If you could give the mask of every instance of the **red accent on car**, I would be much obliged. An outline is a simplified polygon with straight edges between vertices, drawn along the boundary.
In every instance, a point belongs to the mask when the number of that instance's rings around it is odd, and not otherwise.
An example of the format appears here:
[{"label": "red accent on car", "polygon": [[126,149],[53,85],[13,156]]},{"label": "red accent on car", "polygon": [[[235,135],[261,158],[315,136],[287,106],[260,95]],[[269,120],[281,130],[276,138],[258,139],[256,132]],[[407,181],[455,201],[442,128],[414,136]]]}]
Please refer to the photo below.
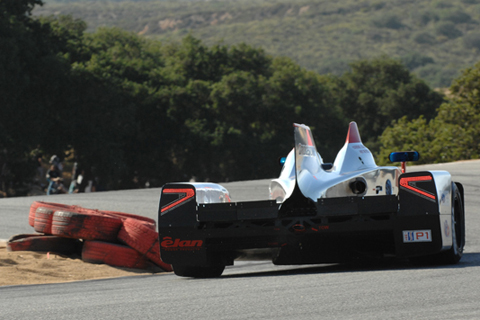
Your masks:
[{"label": "red accent on car", "polygon": [[201,240],[188,240],[174,239],[174,240],[170,237],[164,237],[160,245],[165,248],[174,248],[181,247],[183,248],[188,247],[202,247],[203,245],[203,241]]},{"label": "red accent on car", "polygon": [[429,181],[433,180],[432,176],[417,176],[415,177],[405,177],[401,178],[400,182],[400,186],[401,186],[407,189],[420,194],[429,198],[435,200],[435,195],[431,193],[411,185],[410,183],[417,182],[422,182]]},{"label": "red accent on car", "polygon": [[346,143],[360,143],[362,142],[360,136],[357,124],[355,123],[357,122],[350,122],[349,127],[349,129],[346,140]]},{"label": "red accent on car", "polygon": [[309,129],[307,132],[308,145],[311,146],[313,146],[313,140],[311,136],[311,132]]},{"label": "red accent on car", "polygon": [[186,201],[193,197],[194,197],[195,194],[193,189],[165,189],[161,192],[163,193],[174,194],[178,194],[180,198],[176,200],[165,206],[161,208],[161,212],[164,212],[174,207],[182,204]]}]

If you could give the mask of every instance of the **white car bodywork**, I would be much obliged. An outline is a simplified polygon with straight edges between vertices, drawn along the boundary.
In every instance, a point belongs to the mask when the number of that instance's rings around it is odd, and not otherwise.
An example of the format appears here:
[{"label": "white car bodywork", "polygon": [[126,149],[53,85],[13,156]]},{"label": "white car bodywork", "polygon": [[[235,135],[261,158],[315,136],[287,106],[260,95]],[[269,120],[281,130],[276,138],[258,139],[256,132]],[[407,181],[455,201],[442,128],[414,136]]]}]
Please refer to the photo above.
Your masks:
[{"label": "white car bodywork", "polygon": [[270,198],[282,201],[288,198],[292,193],[295,186],[295,179],[297,179],[298,185],[303,194],[314,201],[323,198],[328,198],[352,196],[398,195],[398,180],[401,170],[394,166],[377,166],[370,150],[363,145],[356,123],[352,122],[349,126],[346,142],[343,148],[339,151],[331,169],[327,170],[323,169],[324,164],[316,149],[310,129],[304,125],[295,124],[295,140],[296,148],[289,153],[279,178],[272,180],[270,186]]}]

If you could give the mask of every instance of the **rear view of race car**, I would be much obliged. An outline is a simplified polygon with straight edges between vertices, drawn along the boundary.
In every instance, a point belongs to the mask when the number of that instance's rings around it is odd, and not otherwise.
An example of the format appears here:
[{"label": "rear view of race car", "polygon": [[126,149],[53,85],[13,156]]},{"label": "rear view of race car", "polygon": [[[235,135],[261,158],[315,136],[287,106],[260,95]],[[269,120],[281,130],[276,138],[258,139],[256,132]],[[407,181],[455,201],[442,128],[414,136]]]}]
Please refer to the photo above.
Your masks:
[{"label": "rear view of race car", "polygon": [[[278,190],[272,200],[241,202],[230,202],[228,191],[217,184],[185,183],[166,184],[162,190],[159,209],[159,238],[162,261],[173,265],[176,275],[191,277],[220,277],[226,265],[232,265],[236,259],[245,257],[269,259],[275,264],[301,264],[343,262],[374,257],[385,257],[410,258],[419,262],[457,263],[462,255],[465,239],[463,186],[452,181],[450,174],[445,171],[404,172],[405,168],[377,166],[371,153],[362,143],[356,124],[351,122],[345,145],[339,152],[333,164],[324,164],[316,149],[312,133],[306,125],[294,124],[295,145],[285,164],[283,172],[288,172],[271,182]],[[418,159],[418,154],[411,152],[392,153],[391,158],[395,163]]]}]

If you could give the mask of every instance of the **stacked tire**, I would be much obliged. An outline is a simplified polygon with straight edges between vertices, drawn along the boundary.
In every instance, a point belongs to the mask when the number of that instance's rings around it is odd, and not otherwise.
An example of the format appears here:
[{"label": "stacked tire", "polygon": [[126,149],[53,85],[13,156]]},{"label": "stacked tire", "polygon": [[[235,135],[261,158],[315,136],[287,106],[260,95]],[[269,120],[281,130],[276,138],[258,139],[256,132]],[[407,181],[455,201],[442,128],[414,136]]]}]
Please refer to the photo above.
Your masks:
[{"label": "stacked tire", "polygon": [[165,271],[172,271],[172,267],[161,260],[155,220],[134,214],[121,212],[96,210],[50,202],[34,201],[30,208],[28,222],[38,234],[32,234],[16,235],[8,240],[7,249],[11,251],[33,251],[54,252],[68,255],[78,253],[84,261],[92,263],[104,263],[112,266],[129,268],[150,269],[155,265]]}]

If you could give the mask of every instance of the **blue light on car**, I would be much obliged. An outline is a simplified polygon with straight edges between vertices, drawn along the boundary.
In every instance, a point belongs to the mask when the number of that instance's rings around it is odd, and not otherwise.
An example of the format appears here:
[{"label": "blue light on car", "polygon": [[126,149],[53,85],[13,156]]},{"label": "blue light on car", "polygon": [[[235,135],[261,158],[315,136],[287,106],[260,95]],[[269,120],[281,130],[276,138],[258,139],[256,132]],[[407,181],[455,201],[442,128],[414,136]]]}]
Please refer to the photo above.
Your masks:
[{"label": "blue light on car", "polygon": [[405,152],[392,152],[389,156],[389,160],[392,162],[401,162],[414,161],[418,161],[420,156],[418,152],[414,151],[407,151]]}]

